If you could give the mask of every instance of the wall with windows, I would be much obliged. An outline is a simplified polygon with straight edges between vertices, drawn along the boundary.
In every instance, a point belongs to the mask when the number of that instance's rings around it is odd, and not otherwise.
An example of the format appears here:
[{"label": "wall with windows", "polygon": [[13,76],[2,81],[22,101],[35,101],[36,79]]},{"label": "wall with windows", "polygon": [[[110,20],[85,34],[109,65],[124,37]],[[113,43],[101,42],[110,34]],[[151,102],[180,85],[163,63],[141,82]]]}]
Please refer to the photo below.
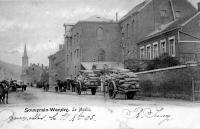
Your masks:
[{"label": "wall with windows", "polygon": [[49,59],[49,82],[50,86],[55,86],[56,80],[65,80],[65,54],[66,53],[65,49],[65,45],[61,45],[58,51],[54,54],[48,57]]},{"label": "wall with windows", "polygon": [[81,45],[82,55],[82,61],[85,62],[90,62],[94,60],[97,61],[113,61],[120,62],[121,60],[120,37],[121,37],[120,33],[120,29],[119,24],[115,23],[95,22],[83,22],[85,23],[81,23],[82,29]]},{"label": "wall with windows", "polygon": [[70,28],[69,33],[67,36],[66,34],[64,38],[65,46],[65,65],[64,69],[65,73],[65,77],[72,78],[74,78],[74,75],[77,75],[79,70],[78,64],[79,65],[80,65],[81,55],[80,44],[81,36],[82,36],[81,34],[82,32],[80,24],[76,24],[76,25]]},{"label": "wall with windows", "polygon": [[179,50],[177,45],[178,39],[178,30],[174,30],[167,33],[161,34],[163,35],[156,36],[138,44],[138,58],[141,60],[150,60],[155,58],[163,54],[163,53],[167,53],[171,56],[173,57],[178,56]]},{"label": "wall with windows", "polygon": [[189,17],[195,14],[197,10],[186,0],[154,0],[141,9],[135,8],[135,10],[139,9],[135,12],[137,13],[132,14],[129,12],[126,17],[127,18],[121,20],[120,23],[121,28],[122,42],[124,49],[123,54],[125,59],[130,58],[137,58],[137,47],[136,43],[137,43],[142,40],[143,40],[144,37],[148,35],[152,32],[160,27],[161,25],[166,24],[174,20],[174,18],[176,19],[185,17]]},{"label": "wall with windows", "polygon": [[101,61],[112,61],[120,62],[121,60],[120,38],[120,30],[119,25],[118,23],[110,22],[79,22],[72,28],[71,32],[71,36],[67,36],[65,37],[66,51],[65,58],[66,62],[65,67],[65,73],[66,77],[74,78],[75,76],[79,74],[80,67],[80,63],[82,62]]}]

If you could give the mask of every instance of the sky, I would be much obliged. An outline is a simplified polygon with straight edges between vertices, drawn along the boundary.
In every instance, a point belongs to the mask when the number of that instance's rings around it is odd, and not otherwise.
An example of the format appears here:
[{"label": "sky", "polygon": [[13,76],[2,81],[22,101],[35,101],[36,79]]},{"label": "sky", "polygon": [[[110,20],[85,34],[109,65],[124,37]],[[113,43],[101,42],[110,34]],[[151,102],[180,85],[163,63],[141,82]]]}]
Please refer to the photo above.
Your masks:
[{"label": "sky", "polygon": [[[58,50],[58,45],[64,43],[64,29],[63,24],[66,23],[71,24],[87,18],[91,16],[96,15],[104,17],[110,19],[115,20],[115,15],[117,11],[120,19],[123,16],[136,5],[140,3],[145,0],[0,0],[0,60],[10,63],[14,64],[21,65],[24,48],[25,43],[26,43],[29,60],[29,63],[39,63],[48,66],[48,56],[54,53]],[[200,0],[189,0],[195,7]]]}]

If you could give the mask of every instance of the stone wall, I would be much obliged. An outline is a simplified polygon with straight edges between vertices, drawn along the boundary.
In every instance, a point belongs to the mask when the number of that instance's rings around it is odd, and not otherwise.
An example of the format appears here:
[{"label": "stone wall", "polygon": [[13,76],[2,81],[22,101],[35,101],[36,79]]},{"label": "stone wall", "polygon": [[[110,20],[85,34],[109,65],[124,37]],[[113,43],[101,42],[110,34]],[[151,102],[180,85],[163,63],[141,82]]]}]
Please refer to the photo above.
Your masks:
[{"label": "stone wall", "polygon": [[144,72],[136,73],[138,76],[140,80],[141,92],[137,94],[144,96],[153,97],[157,97],[174,98],[181,99],[192,100],[192,78],[195,80],[200,80],[200,66],[196,65],[185,66],[187,65],[182,65],[180,66],[173,67],[161,69],[148,71]]}]

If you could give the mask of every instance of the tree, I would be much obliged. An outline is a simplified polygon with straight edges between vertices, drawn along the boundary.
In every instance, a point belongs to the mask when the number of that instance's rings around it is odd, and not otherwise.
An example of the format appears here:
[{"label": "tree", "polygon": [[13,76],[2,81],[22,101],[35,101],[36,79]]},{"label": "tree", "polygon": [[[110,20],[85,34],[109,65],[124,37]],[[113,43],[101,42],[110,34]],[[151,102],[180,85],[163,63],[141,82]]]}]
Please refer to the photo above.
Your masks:
[{"label": "tree", "polygon": [[166,53],[164,53],[164,54],[154,59],[147,62],[147,65],[146,70],[150,70],[169,67],[180,65],[179,59],[178,61],[176,58],[170,56]]}]

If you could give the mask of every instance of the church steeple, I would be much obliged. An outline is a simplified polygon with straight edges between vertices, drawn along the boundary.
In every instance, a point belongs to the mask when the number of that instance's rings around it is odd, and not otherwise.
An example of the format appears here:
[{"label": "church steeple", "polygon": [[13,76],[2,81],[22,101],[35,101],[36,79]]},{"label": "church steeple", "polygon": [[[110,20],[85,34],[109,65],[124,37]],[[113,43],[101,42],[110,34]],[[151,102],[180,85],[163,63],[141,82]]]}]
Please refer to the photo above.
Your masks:
[{"label": "church steeple", "polygon": [[24,49],[24,53],[22,57],[22,73],[24,73],[28,67],[28,58],[26,45],[25,43]]},{"label": "church steeple", "polygon": [[27,57],[29,57],[27,55],[26,44],[25,42],[24,51],[24,55],[22,56]]}]

